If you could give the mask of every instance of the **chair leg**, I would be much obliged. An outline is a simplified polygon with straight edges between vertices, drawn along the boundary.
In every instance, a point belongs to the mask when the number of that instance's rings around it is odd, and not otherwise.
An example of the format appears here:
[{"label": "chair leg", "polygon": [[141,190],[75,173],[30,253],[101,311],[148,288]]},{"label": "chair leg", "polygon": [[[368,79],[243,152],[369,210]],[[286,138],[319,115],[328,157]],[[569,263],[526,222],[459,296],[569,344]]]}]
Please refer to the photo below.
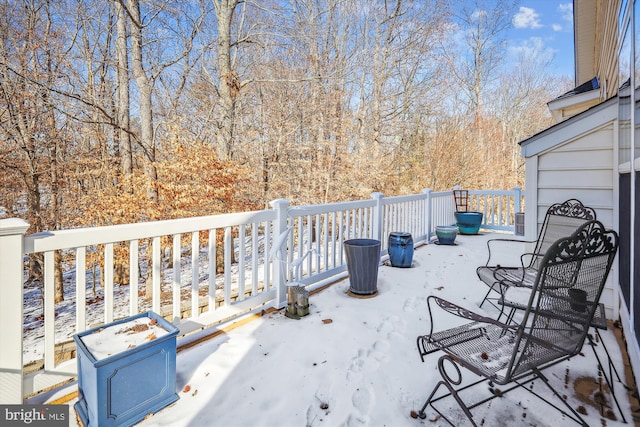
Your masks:
[{"label": "chair leg", "polygon": [[[489,300],[489,295],[493,292],[500,294],[500,292],[493,287],[497,284],[498,284],[498,282],[494,282],[489,288],[489,289],[482,300],[479,306],[481,309],[484,302],[485,302]],[[490,302],[489,303],[495,306],[496,305]]]},{"label": "chair leg", "polygon": [[575,421],[585,427],[590,427],[582,418],[568,403],[551,385],[546,377],[539,370],[535,369],[534,371],[538,379],[540,379],[565,406],[572,413],[570,414],[564,411],[543,397],[536,393],[532,390],[528,388],[524,387],[523,388],[536,396],[548,404],[567,416]]},{"label": "chair leg", "polygon": [[[418,413],[418,416],[422,419],[426,418],[425,409],[436,400],[449,395],[453,397],[461,408],[474,427],[477,427],[472,415],[467,405],[463,402],[454,386],[460,385],[462,380],[460,369],[453,359],[448,355],[442,355],[438,361],[438,369],[442,378],[437,384],[431,393]],[[449,361],[456,371],[457,378],[455,379],[451,378],[444,368],[444,361]],[[448,389],[449,394],[434,399],[435,396],[440,386],[444,386]],[[456,426],[444,416],[442,417],[451,425]],[[437,409],[433,408],[439,413],[440,413]]]},{"label": "chair leg", "polygon": [[[435,402],[448,397],[453,397],[473,426],[478,427],[472,416],[470,409],[485,403],[514,389],[518,388],[522,388],[537,397],[569,418],[584,427],[588,427],[588,425],[582,418],[578,412],[572,408],[569,404],[551,385],[548,380],[539,370],[535,369],[527,377],[527,381],[513,380],[513,386],[505,390],[499,395],[495,394],[485,399],[469,405],[465,404],[460,396],[459,392],[477,385],[482,382],[486,381],[486,378],[460,388],[456,389],[462,382],[461,372],[459,366],[451,356],[447,355],[442,355],[438,361],[438,367],[442,380],[438,382],[433,390],[418,413],[418,417],[422,419],[426,418],[426,409],[429,405],[449,424],[455,427],[457,426],[443,414],[439,409],[434,406]],[[564,405],[568,411],[564,410],[526,385],[536,379],[540,379]],[[444,365],[444,361],[448,361],[455,369],[455,374],[457,378],[452,378],[446,371]],[[436,397],[436,394],[441,386],[445,386],[449,392]]]},{"label": "chair leg", "polygon": [[613,382],[613,373],[617,378],[618,382],[622,383],[622,385],[628,390],[628,386],[622,382],[617,370],[612,362],[607,348],[603,341],[601,336],[597,328],[594,328],[596,333],[608,359],[609,375],[607,375],[601,360],[595,348],[596,344],[590,334],[587,334],[588,341],[596,358],[598,366],[611,392],[612,397],[621,416],[624,423],[626,423],[626,419],[622,411],[616,395],[615,394],[615,390]]}]

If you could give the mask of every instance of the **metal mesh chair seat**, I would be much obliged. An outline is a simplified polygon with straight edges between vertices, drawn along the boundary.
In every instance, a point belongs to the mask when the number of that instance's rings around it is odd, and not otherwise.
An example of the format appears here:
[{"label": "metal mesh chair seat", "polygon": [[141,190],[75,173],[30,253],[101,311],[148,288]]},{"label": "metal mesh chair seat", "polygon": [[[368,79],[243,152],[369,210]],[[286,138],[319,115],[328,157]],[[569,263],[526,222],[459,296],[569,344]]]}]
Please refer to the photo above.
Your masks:
[{"label": "metal mesh chair seat", "polygon": [[[558,239],[572,235],[577,229],[588,221],[596,219],[596,213],[592,208],[586,207],[579,201],[575,199],[570,199],[564,202],[552,205],[547,211],[540,232],[536,241],[527,241],[516,239],[492,239],[487,242],[488,252],[488,258],[485,265],[477,268],[476,272],[479,279],[489,287],[480,305],[482,307],[485,301],[491,302],[500,296],[504,290],[511,286],[526,286],[531,287],[544,254]],[[501,265],[497,260],[495,255],[498,247],[515,243],[524,243],[535,244],[534,251],[522,254],[520,258],[521,266],[509,266]]]},{"label": "metal mesh chair seat", "polygon": [[[456,333],[451,336],[446,333],[437,333],[430,337],[425,337],[425,342],[431,346],[430,348],[444,350],[463,366],[476,374],[487,378],[497,384],[506,384],[510,382],[521,374],[528,374],[533,366],[537,366],[566,357],[566,353],[563,349],[555,347],[552,343],[532,338],[530,342],[517,340],[518,334],[517,329],[506,329],[499,325],[488,325],[478,322],[474,322],[454,329]],[[514,357],[518,359],[523,358],[516,370],[510,371]],[[558,338],[560,334],[548,334]],[[520,344],[519,348],[515,349],[516,343]],[[536,363],[526,363],[529,359]]]},{"label": "metal mesh chair seat", "polygon": [[[471,311],[435,296],[428,297],[428,306],[431,323],[429,333],[417,338],[419,352],[423,362],[427,354],[440,350],[446,354],[438,360],[438,367],[443,379],[438,383],[418,414],[424,418],[426,406],[430,406],[452,424],[433,404],[443,398],[453,396],[471,422],[475,425],[470,409],[479,404],[467,405],[461,398],[458,392],[470,386],[457,388],[462,382],[458,364],[486,380],[502,385],[513,384],[507,391],[523,386],[525,380],[541,379],[558,398],[569,412],[544,400],[574,421],[586,425],[580,416],[547,381],[541,371],[580,353],[596,314],[601,312],[600,297],[618,247],[618,236],[614,231],[606,230],[599,221],[589,221],[577,229],[571,236],[560,239],[551,245],[540,262],[531,288],[512,287],[502,292],[500,303],[521,311],[522,317],[518,323],[500,321]],[[433,312],[436,307],[466,323],[442,330],[435,330]],[[447,361],[455,366],[460,378],[452,378],[443,366]],[[437,392],[442,385],[450,391],[445,395],[436,397]],[[523,291],[519,298],[506,299],[519,290]],[[450,323],[450,319],[438,317],[438,321]]]}]

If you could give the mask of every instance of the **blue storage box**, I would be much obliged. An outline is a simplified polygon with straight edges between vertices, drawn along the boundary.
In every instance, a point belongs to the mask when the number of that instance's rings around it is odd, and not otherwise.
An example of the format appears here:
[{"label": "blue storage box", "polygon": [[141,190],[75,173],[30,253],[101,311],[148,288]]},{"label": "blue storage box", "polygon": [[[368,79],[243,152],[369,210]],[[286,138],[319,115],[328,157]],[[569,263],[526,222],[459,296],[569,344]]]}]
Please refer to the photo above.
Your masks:
[{"label": "blue storage box", "polygon": [[[178,399],[175,389],[176,369],[176,337],[179,331],[175,326],[153,312],[146,312],[82,332],[74,335],[77,351],[79,400],[75,405],[76,411],[85,427],[131,425],[143,420],[145,416],[158,411]],[[130,343],[125,349],[118,349],[114,342],[118,339],[122,339],[122,346],[126,345],[125,339],[132,340],[136,338],[143,341],[136,344]],[[101,340],[104,350],[99,347]],[[149,329],[144,329],[145,323]]]}]

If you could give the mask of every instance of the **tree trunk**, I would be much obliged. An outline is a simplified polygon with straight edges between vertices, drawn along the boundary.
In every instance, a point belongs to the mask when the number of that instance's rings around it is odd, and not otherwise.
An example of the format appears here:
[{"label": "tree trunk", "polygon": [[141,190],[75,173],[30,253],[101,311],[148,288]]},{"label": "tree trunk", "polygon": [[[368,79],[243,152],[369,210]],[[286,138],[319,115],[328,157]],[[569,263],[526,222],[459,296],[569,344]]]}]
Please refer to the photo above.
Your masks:
[{"label": "tree trunk", "polygon": [[143,24],[140,19],[140,4],[139,0],[128,0],[128,7],[132,23],[130,27],[131,41],[131,53],[132,71],[135,79],[139,94],[140,136],[140,141],[146,157],[145,172],[149,181],[147,189],[147,197],[152,204],[157,204],[159,199],[157,182],[158,178],[156,164],[155,142],[153,131],[152,96],[152,89],[153,83],[149,78],[143,66],[143,54],[142,50],[143,42],[143,33],[142,35]]},{"label": "tree trunk", "polygon": [[235,8],[238,4],[238,0],[213,0],[218,24],[218,75],[219,79],[218,90],[220,98],[221,116],[217,138],[219,149],[224,159],[230,159],[233,155],[233,150],[234,128],[236,108],[236,100],[239,94],[240,88],[240,83],[237,73],[232,69],[231,60],[231,25]]},{"label": "tree trunk", "polygon": [[[115,47],[116,51],[117,97],[117,119],[118,131],[117,131],[121,156],[120,161],[121,173],[126,177],[130,176],[133,172],[133,155],[131,143],[131,138],[129,133],[130,127],[130,107],[129,84],[129,65],[127,45],[126,15],[121,2],[115,1],[116,15],[116,38]],[[128,190],[132,192],[132,187]]]}]

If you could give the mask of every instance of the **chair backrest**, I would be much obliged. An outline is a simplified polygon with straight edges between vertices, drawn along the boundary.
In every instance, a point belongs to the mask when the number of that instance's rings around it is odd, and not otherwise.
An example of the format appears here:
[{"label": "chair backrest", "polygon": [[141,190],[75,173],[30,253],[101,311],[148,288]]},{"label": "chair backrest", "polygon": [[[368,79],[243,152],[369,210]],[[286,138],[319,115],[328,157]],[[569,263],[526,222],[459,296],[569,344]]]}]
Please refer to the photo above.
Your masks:
[{"label": "chair backrest", "polygon": [[618,247],[618,234],[612,230],[606,230],[600,221],[594,220],[581,225],[571,236],[559,239],[547,251],[540,264],[527,309],[524,316],[509,370],[511,376],[517,376],[528,371],[533,367],[538,367],[557,359],[570,357],[580,352],[598,306],[599,300]]},{"label": "chair backrest", "polygon": [[562,203],[557,203],[550,206],[546,213],[533,253],[539,255],[532,258],[530,267],[537,268],[542,257],[553,244],[560,238],[572,235],[576,229],[588,221],[597,219],[596,214],[594,209],[584,206],[578,199],[570,199]]}]

